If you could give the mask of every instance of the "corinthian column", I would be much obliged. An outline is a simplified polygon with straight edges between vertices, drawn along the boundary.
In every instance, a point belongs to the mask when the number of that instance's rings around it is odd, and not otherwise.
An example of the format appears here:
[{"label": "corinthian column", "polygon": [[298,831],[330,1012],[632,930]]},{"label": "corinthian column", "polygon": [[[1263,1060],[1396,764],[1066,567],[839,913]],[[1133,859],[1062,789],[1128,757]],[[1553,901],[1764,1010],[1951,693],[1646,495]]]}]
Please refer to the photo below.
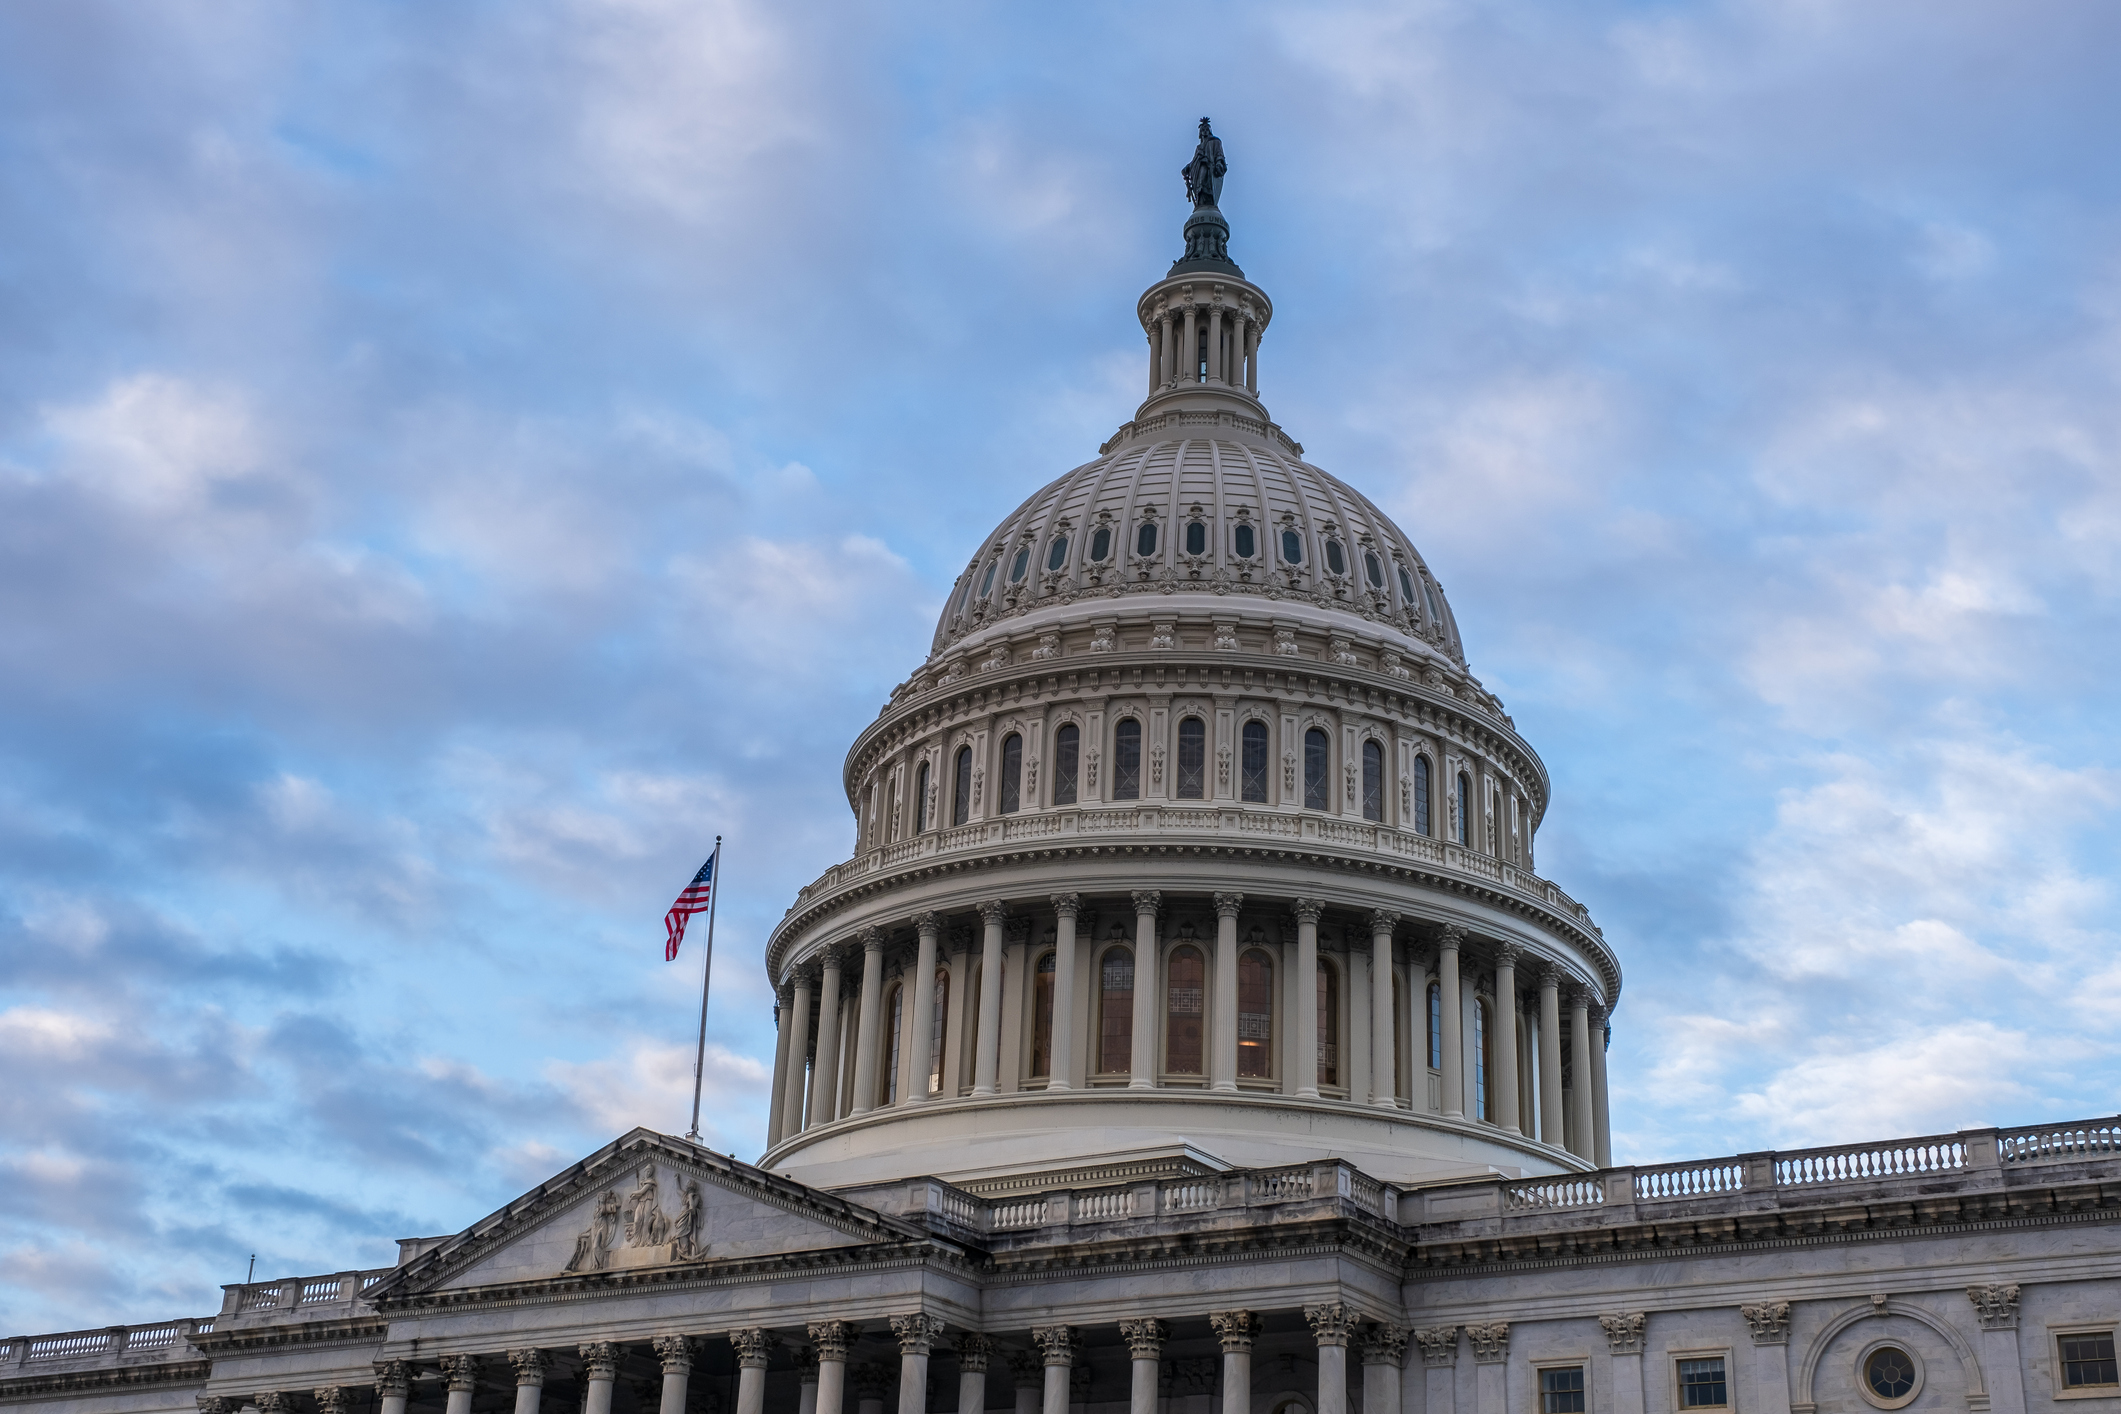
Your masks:
[{"label": "corinthian column", "polygon": [[854,1089],[850,1111],[852,1115],[865,1114],[875,1107],[878,1094],[878,1071],[882,1047],[879,1043],[883,981],[882,970],[883,934],[873,926],[862,933],[863,967],[857,1029],[853,1040],[856,1047]]},{"label": "corinthian column", "polygon": [[810,1036],[810,1012],[813,995],[811,975],[806,968],[794,974],[789,1060],[781,1119],[781,1140],[801,1133],[805,1126],[806,1064],[809,1058]]},{"label": "corinthian column", "polygon": [[1053,895],[1050,901],[1056,915],[1055,968],[1053,981],[1048,1092],[1072,1089],[1073,1049],[1079,1030],[1076,1014],[1076,938],[1080,901],[1078,894],[1069,893]]},{"label": "corinthian column", "polygon": [[767,1147],[771,1148],[780,1141],[783,1129],[792,1022],[791,993],[787,987],[775,988],[776,1008],[776,1045],[769,1104]]},{"label": "corinthian column", "polygon": [[985,1414],[986,1396],[986,1374],[992,1351],[992,1342],[984,1335],[969,1333],[958,1338],[956,1345],[959,1374],[959,1388],[957,1414]]},{"label": "corinthian column", "polygon": [[1077,1345],[1076,1333],[1072,1327],[1064,1325],[1034,1329],[1031,1334],[1041,1350],[1044,1370],[1042,1414],[1069,1414],[1072,1373]]},{"label": "corinthian column", "polygon": [[[374,1362],[375,1384],[380,1406],[379,1414],[405,1414],[409,1399],[410,1371],[406,1361],[394,1359]],[[608,1409],[596,1414],[608,1414]]]},{"label": "corinthian column", "polygon": [[1000,900],[979,903],[978,910],[985,925],[978,1009],[974,1096],[989,1096],[996,1093],[999,1059],[1005,906]]},{"label": "corinthian column", "polygon": [[1250,1414],[1249,1398],[1251,1389],[1250,1358],[1253,1341],[1260,1324],[1256,1313],[1246,1310],[1210,1312],[1209,1320],[1223,1352],[1222,1401],[1220,1414]]},{"label": "corinthian column", "polygon": [[1465,1103],[1462,998],[1460,978],[1460,949],[1467,930],[1456,925],[1448,925],[1441,930],[1437,968],[1441,1000],[1442,1112],[1448,1116],[1461,1116],[1465,1113]]},{"label": "corinthian column", "polygon": [[1355,1324],[1355,1315],[1344,1303],[1334,1302],[1307,1306],[1303,1310],[1304,1319],[1311,1327],[1317,1342],[1318,1383],[1315,1406],[1318,1414],[1347,1414],[1346,1346]]},{"label": "corinthian column", "polygon": [[446,1379],[447,1393],[444,1414],[469,1414],[478,1376],[478,1361],[475,1355],[442,1356],[438,1363]]},{"label": "corinthian column", "polygon": [[1593,1161],[1601,1168],[1612,1167],[1609,1108],[1606,1065],[1606,1029],[1609,1013],[1605,1008],[1593,1008],[1590,1012],[1590,1067],[1592,1086],[1593,1135]]},{"label": "corinthian column", "polygon": [[1494,1075],[1491,1090],[1491,1115],[1497,1125],[1506,1130],[1521,1132],[1518,1076],[1516,962],[1522,950],[1508,943],[1499,943],[1495,951],[1496,1014],[1490,1027],[1494,1060]]},{"label": "corinthian column", "polygon": [[837,1080],[839,1072],[840,1008],[842,981],[840,948],[834,944],[823,951],[816,1055],[813,1063],[808,1125],[812,1127],[829,1123],[837,1117]]},{"label": "corinthian column", "polygon": [[901,1104],[918,1104],[930,1100],[930,1052],[934,1026],[934,1002],[940,920],[935,912],[924,912],[915,918],[919,938],[914,975],[910,987],[910,1034],[904,1039],[913,1060],[911,1082],[905,1087]]},{"label": "corinthian column", "polygon": [[1561,1071],[1559,992],[1560,972],[1551,964],[1543,967],[1540,974],[1539,1065],[1539,1140],[1555,1148],[1563,1148],[1564,1128]]},{"label": "corinthian column", "polygon": [[1363,1367],[1362,1414],[1399,1414],[1401,1406],[1401,1369],[1408,1333],[1404,1328],[1382,1324],[1371,1326],[1359,1339],[1358,1344]]},{"label": "corinthian column", "polygon": [[535,1347],[508,1350],[508,1358],[516,1377],[515,1414],[538,1414],[546,1368],[546,1359],[543,1351]]},{"label": "corinthian column", "polygon": [[1238,1004],[1238,953],[1237,930],[1243,895],[1239,893],[1216,893],[1213,899],[1218,919],[1214,997],[1211,1030],[1211,1085],[1214,1090],[1233,1093],[1237,1090]]},{"label": "corinthian column", "polygon": [[939,1318],[917,1312],[889,1318],[892,1330],[900,1345],[902,1354],[897,1408],[900,1414],[922,1414],[926,1413],[929,1359],[935,1338],[942,1333],[943,1323]]},{"label": "corinthian column", "polygon": [[1156,920],[1161,898],[1159,890],[1133,891],[1132,900],[1137,918],[1135,948],[1130,1090],[1154,1088],[1157,1071],[1157,1002],[1160,992],[1160,967],[1157,955]]},{"label": "corinthian column", "polygon": [[1396,1109],[1396,1011],[1393,992],[1393,936],[1399,921],[1399,914],[1377,910],[1371,916],[1371,947],[1370,986],[1372,1010],[1371,1100],[1378,1106]]},{"label": "corinthian column", "polygon": [[763,1414],[766,1373],[771,1351],[778,1343],[777,1337],[764,1328],[750,1328],[732,1331],[729,1337],[736,1351],[739,1374],[736,1414]]},{"label": "corinthian column", "polygon": [[1198,314],[1196,307],[1189,304],[1184,311],[1183,333],[1179,364],[1181,382],[1191,384],[1199,380]]},{"label": "corinthian column", "polygon": [[1594,1120],[1591,1100],[1592,1088],[1590,1029],[1588,1016],[1589,996],[1585,989],[1578,985],[1571,992],[1571,1043],[1573,1084],[1570,1097],[1570,1122],[1574,1132],[1574,1141],[1568,1146],[1571,1152],[1584,1159],[1591,1159],[1594,1154]]},{"label": "corinthian column", "polygon": [[816,1414],[843,1414],[847,1349],[852,1332],[846,1322],[835,1320],[808,1324],[807,1333],[817,1353],[818,1373]]},{"label": "corinthian column", "polygon": [[1319,1042],[1317,1029],[1319,973],[1317,941],[1317,927],[1325,906],[1320,900],[1300,898],[1292,905],[1298,928],[1295,995],[1299,999],[1294,1029],[1296,1055],[1294,1079],[1299,1097],[1318,1098]]},{"label": "corinthian column", "polygon": [[[610,1414],[618,1354],[617,1346],[609,1341],[579,1344],[578,1353],[582,1361],[582,1376],[584,1384],[583,1414]],[[393,1414],[387,1410],[383,1414]]]},{"label": "corinthian column", "polygon": [[659,1414],[685,1414],[692,1358],[692,1341],[681,1334],[653,1338],[652,1347],[661,1363],[662,1373]]},{"label": "corinthian column", "polygon": [[1210,309],[1208,336],[1208,362],[1207,377],[1210,382],[1225,382],[1224,360],[1222,348],[1223,312],[1219,305]]},{"label": "corinthian column", "polygon": [[1162,1321],[1153,1318],[1121,1322],[1121,1332],[1129,1347],[1131,1364],[1130,1414],[1158,1414],[1160,1351],[1168,1331]]}]

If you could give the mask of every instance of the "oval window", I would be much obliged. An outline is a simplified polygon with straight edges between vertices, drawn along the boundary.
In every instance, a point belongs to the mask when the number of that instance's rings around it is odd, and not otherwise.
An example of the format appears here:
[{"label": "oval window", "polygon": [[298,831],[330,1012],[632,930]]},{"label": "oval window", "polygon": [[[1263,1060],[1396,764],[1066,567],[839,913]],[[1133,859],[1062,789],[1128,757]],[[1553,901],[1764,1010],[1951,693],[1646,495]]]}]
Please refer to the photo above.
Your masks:
[{"label": "oval window", "polygon": [[1204,555],[1206,546],[1206,526],[1198,520],[1187,523],[1185,534],[1185,550],[1188,555],[1197,556]]},{"label": "oval window", "polygon": [[1145,558],[1155,555],[1157,544],[1157,528],[1154,522],[1143,523],[1138,533],[1137,542],[1137,556]]},{"label": "oval window", "polygon": [[1093,534],[1088,558],[1094,562],[1102,562],[1109,556],[1111,547],[1111,533],[1108,527],[1099,527]]},{"label": "oval window", "polygon": [[1060,536],[1054,540],[1049,551],[1047,563],[1049,572],[1057,572],[1062,568],[1065,562],[1069,545],[1068,536]]},{"label": "oval window", "polygon": [[1255,555],[1256,547],[1253,527],[1247,524],[1240,524],[1235,529],[1233,535],[1234,554],[1239,558],[1250,559]]},{"label": "oval window", "polygon": [[1009,577],[1012,583],[1019,582],[1023,579],[1027,570],[1030,550],[1030,546],[1022,546],[1018,551],[1013,561]]},{"label": "oval window", "polygon": [[1343,576],[1346,572],[1346,562],[1344,553],[1340,542],[1334,539],[1327,539],[1326,546],[1327,567],[1330,573]]},{"label": "oval window", "polygon": [[1385,584],[1381,563],[1377,556],[1373,553],[1366,551],[1364,557],[1366,576],[1372,588],[1382,590]]},{"label": "oval window", "polygon": [[1302,540],[1300,535],[1295,529],[1285,529],[1281,536],[1281,545],[1282,559],[1293,566],[1303,562],[1302,548]]},{"label": "oval window", "polygon": [[997,569],[1000,563],[998,559],[989,565],[982,579],[979,593],[979,597],[985,597],[991,590]]},{"label": "oval window", "polygon": [[1398,566],[1397,571],[1402,597],[1402,601],[1405,606],[1412,607],[1416,604],[1416,596],[1410,576],[1403,566]]}]

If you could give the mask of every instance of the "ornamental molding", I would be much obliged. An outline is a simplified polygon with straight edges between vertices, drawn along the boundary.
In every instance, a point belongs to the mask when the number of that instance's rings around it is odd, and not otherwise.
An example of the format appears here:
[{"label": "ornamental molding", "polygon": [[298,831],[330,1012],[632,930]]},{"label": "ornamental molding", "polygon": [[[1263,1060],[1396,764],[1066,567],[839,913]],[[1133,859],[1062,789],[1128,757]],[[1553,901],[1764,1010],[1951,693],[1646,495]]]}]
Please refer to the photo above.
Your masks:
[{"label": "ornamental molding", "polygon": [[1395,1368],[1402,1366],[1409,1334],[1406,1328],[1380,1322],[1372,1325],[1357,1340],[1364,1365],[1385,1365]]},{"label": "ornamental molding", "polygon": [[1346,1346],[1360,1319],[1351,1307],[1339,1301],[1305,1306],[1302,1312],[1304,1319],[1311,1329],[1318,1345],[1325,1347]]},{"label": "ornamental molding", "polygon": [[2020,1288],[2017,1284],[1982,1284],[1969,1286],[1967,1290],[1968,1298],[1974,1307],[1979,1325],[1984,1330],[2001,1330],[2016,1329],[2018,1325]]},{"label": "ornamental molding", "polygon": [[1146,1318],[1120,1322],[1121,1334],[1128,1347],[1130,1360],[1154,1360],[1159,1357],[1164,1343],[1168,1336],[1168,1327],[1161,1320]]},{"label": "ornamental molding", "polygon": [[990,1338],[979,1333],[967,1333],[958,1337],[955,1343],[955,1352],[960,1372],[968,1374],[983,1373],[987,1370],[994,1346]]},{"label": "ornamental molding", "polygon": [[1752,1340],[1757,1345],[1788,1344],[1791,1313],[1791,1302],[1784,1300],[1741,1305],[1741,1316],[1747,1323]]},{"label": "ornamental molding", "polygon": [[1455,1364],[1458,1351],[1460,1327],[1455,1325],[1416,1329],[1413,1334],[1422,1355],[1424,1365],[1430,1368],[1441,1368]]},{"label": "ornamental molding", "polygon": [[1077,1349],[1077,1336],[1073,1327],[1065,1325],[1033,1328],[1031,1334],[1040,1351],[1043,1364],[1048,1367],[1058,1366],[1067,1367],[1073,1366]]},{"label": "ornamental molding", "polygon": [[1464,1328],[1472,1345],[1476,1364],[1498,1364],[1507,1361],[1510,1323],[1503,1320],[1483,1325],[1469,1325]]},{"label": "ornamental molding", "polygon": [[1209,1313],[1209,1318],[1212,1329],[1224,1353],[1244,1353],[1250,1351],[1261,1324],[1257,1313],[1247,1310],[1229,1310]]},{"label": "ornamental molding", "polygon": [[831,1320],[811,1323],[806,1326],[806,1332],[820,1362],[844,1362],[849,1345],[854,1335],[854,1328],[845,1321]]},{"label": "ornamental molding", "polygon": [[1609,1343],[1610,1352],[1615,1355],[1640,1355],[1643,1349],[1646,1327],[1646,1312],[1624,1313],[1599,1315],[1598,1321]]}]

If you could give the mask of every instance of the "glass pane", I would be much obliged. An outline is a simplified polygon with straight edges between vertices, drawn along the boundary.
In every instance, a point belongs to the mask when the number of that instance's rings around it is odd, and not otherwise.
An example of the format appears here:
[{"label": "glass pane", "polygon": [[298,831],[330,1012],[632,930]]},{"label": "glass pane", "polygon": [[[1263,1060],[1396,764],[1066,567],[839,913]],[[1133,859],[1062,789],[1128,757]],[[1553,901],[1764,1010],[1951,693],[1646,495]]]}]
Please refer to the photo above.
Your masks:
[{"label": "glass pane", "polygon": [[896,1103],[898,1096],[898,1077],[901,1053],[904,987],[893,988],[889,1005],[889,1042],[886,1066],[884,1103],[888,1105]]},{"label": "glass pane", "polygon": [[1418,833],[1425,835],[1431,834],[1431,796],[1430,767],[1426,757],[1418,757],[1415,762],[1414,783],[1415,811],[1415,827]]},{"label": "glass pane", "polygon": [[1011,733],[1004,741],[1003,750],[1000,813],[1013,813],[1020,809],[1023,745],[1020,734]]},{"label": "glass pane", "polygon": [[931,1094],[941,1091],[949,996],[949,975],[947,969],[939,969],[934,979],[933,1013],[929,1040],[928,1089]]},{"label": "glass pane", "polygon": [[1541,1414],[1585,1414],[1585,1399],[1583,1373],[1581,1366],[1563,1369],[1548,1369],[1540,1372]]},{"label": "glass pane", "polygon": [[1141,525],[1137,539],[1137,556],[1146,558],[1154,555],[1157,544],[1157,526],[1152,522]]},{"label": "glass pane", "polygon": [[1176,796],[1182,799],[1204,799],[1205,729],[1202,719],[1188,717],[1181,722],[1179,730],[1177,784]]},{"label": "glass pane", "polygon": [[1375,741],[1365,742],[1363,751],[1362,812],[1365,820],[1382,821],[1382,782],[1383,760],[1381,745]]},{"label": "glass pane", "polygon": [[918,768],[915,797],[915,833],[925,832],[927,826],[927,818],[926,814],[929,785],[929,765],[924,761]]},{"label": "glass pane", "polygon": [[1680,1402],[1682,1408],[1720,1407],[1727,1403],[1723,1360],[1719,1358],[1679,1360]]},{"label": "glass pane", "polygon": [[1883,1399],[1894,1400],[1905,1398],[1914,1388],[1915,1374],[1912,1360],[1901,1350],[1889,1346],[1873,1352],[1866,1363],[1865,1377],[1872,1390]]},{"label": "glass pane", "polygon": [[1487,1087],[1488,1063],[1486,1007],[1483,1002],[1476,1001],[1474,1009],[1474,1118],[1488,1119],[1488,1104]]},{"label": "glass pane", "polygon": [[1185,534],[1185,550],[1187,554],[1197,556],[1205,554],[1206,528],[1201,521],[1193,521],[1188,523]]},{"label": "glass pane", "polygon": [[1272,1078],[1272,962],[1265,952],[1250,950],[1240,959],[1238,975],[1238,1009],[1237,1026],[1238,1076],[1245,1078]]},{"label": "glass pane", "polygon": [[1090,546],[1089,557],[1092,562],[1102,562],[1108,557],[1111,547],[1111,533],[1108,527],[1099,527],[1093,534]]},{"label": "glass pane", "polygon": [[1139,721],[1131,718],[1119,722],[1115,733],[1114,798],[1121,800],[1139,799],[1141,791],[1141,727]]},{"label": "glass pane", "polygon": [[1317,975],[1317,1083],[1322,1086],[1337,1086],[1339,1082],[1338,1061],[1338,991],[1334,972],[1330,965],[1321,960]]},{"label": "glass pane", "polygon": [[1292,565],[1302,564],[1302,540],[1300,534],[1291,528],[1281,533],[1282,559]]},{"label": "glass pane", "polygon": [[1374,553],[1365,552],[1364,558],[1367,579],[1373,588],[1380,589],[1384,588],[1384,581],[1381,563]]},{"label": "glass pane", "polygon": [[1343,548],[1338,540],[1328,538],[1326,545],[1327,567],[1332,574],[1339,575],[1346,573],[1346,563]]},{"label": "glass pane", "polygon": [[1237,557],[1248,559],[1253,557],[1256,550],[1255,535],[1252,525],[1240,524],[1235,529],[1233,535],[1233,548]]},{"label": "glass pane", "polygon": [[1049,551],[1047,567],[1050,572],[1058,572],[1065,563],[1069,543],[1068,536],[1060,536],[1053,541]]},{"label": "glass pane", "polygon": [[1019,582],[1024,578],[1028,566],[1030,550],[1030,546],[1024,546],[1019,548],[1013,560],[1010,575],[1010,582]]},{"label": "glass pane", "polygon": [[2060,1339],[2065,1388],[2118,1384],[2115,1340],[2112,1331],[2065,1336]]},{"label": "glass pane", "polygon": [[1046,953],[1040,958],[1034,973],[1033,1030],[1030,1074],[1034,1077],[1050,1076],[1054,980],[1056,963],[1054,954]]},{"label": "glass pane", "polygon": [[1401,589],[1403,605],[1411,608],[1416,606],[1416,596],[1410,576],[1404,567],[1398,567],[1397,573]]},{"label": "glass pane", "polygon": [[1472,802],[1470,780],[1463,772],[1458,775],[1457,824],[1457,842],[1462,845],[1469,845],[1471,841],[1471,820]]},{"label": "glass pane", "polygon": [[1100,1025],[1099,1072],[1107,1074],[1128,1073],[1131,1069],[1132,1012],[1134,983],[1134,967],[1131,950],[1116,946],[1105,953],[1100,970]]},{"label": "glass pane", "polygon": [[1323,810],[1328,807],[1328,779],[1330,744],[1326,732],[1314,728],[1306,732],[1304,756],[1305,782],[1305,808]]},{"label": "glass pane", "polygon": [[1074,724],[1061,726],[1056,736],[1055,749],[1054,804],[1074,804],[1077,799],[1077,780],[1079,769],[1080,731]]},{"label": "glass pane", "polygon": [[956,757],[953,791],[953,825],[965,824],[969,816],[971,792],[971,750],[967,747],[961,749]]},{"label": "glass pane", "polygon": [[1171,1074],[1198,1075],[1203,1073],[1204,961],[1198,949],[1183,947],[1174,951],[1169,962],[1167,979],[1166,1070]]},{"label": "glass pane", "polygon": [[1430,617],[1440,625],[1442,620],[1442,616],[1437,596],[1433,584],[1425,581],[1423,586]]},{"label": "glass pane", "polygon": [[1427,1051],[1428,1055],[1427,1064],[1431,1069],[1440,1069],[1442,1056],[1442,1013],[1440,984],[1430,983],[1428,990]]},{"label": "glass pane", "polygon": [[1257,721],[1246,722],[1243,731],[1242,780],[1242,800],[1253,802],[1264,802],[1268,799],[1267,782],[1268,758],[1268,730],[1265,723]]}]

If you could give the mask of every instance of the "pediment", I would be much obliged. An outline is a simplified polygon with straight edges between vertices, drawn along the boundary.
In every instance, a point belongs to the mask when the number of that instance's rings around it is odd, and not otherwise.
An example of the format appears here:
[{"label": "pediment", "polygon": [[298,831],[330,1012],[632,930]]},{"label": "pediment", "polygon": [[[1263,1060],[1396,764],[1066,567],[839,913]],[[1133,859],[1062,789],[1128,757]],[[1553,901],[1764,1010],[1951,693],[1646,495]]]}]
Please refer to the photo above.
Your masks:
[{"label": "pediment", "polygon": [[372,1289],[371,1298],[381,1303],[428,1293],[602,1277],[622,1277],[882,1244],[926,1240],[925,1230],[674,1138],[638,1129],[469,1229],[405,1264]]}]

